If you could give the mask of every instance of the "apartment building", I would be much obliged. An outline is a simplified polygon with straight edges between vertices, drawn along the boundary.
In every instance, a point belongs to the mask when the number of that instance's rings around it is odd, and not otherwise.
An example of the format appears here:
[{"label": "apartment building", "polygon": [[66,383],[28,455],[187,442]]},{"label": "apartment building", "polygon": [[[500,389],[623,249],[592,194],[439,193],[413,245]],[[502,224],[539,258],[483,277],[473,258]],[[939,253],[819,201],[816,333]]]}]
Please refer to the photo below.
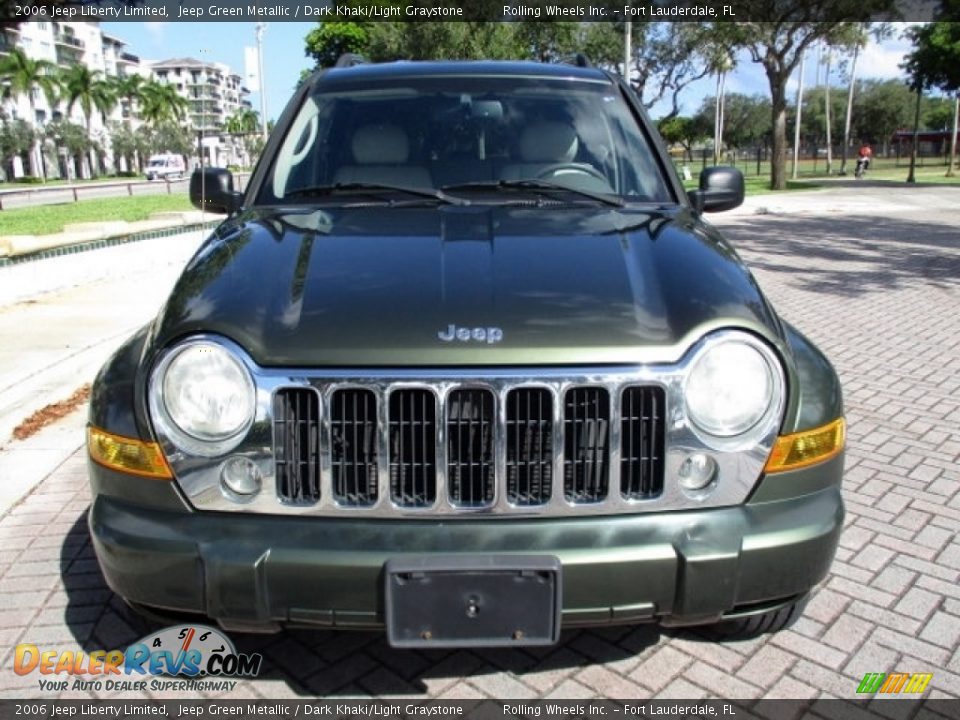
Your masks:
[{"label": "apartment building", "polygon": [[239,162],[240,146],[230,138],[222,134],[222,128],[227,119],[240,109],[250,108],[249,91],[243,86],[241,76],[233,72],[229,66],[218,62],[204,62],[190,57],[171,59],[150,64],[152,75],[158,82],[172,85],[189,103],[189,122],[192,129],[200,136],[205,155],[205,163],[222,166]]},{"label": "apartment building", "polygon": [[[98,22],[72,22],[32,21],[0,28],[0,58],[19,46],[30,58],[46,60],[64,68],[80,63],[107,76],[122,76],[135,73],[174,85],[179,93],[191,102],[186,123],[202,140],[206,163],[224,165],[241,161],[239,145],[230,137],[221,135],[223,122],[238,109],[250,107],[249,92],[242,84],[242,79],[225,64],[185,58],[156,62],[142,60],[140,56],[129,51],[128,44],[121,38],[104,31]],[[22,119],[37,127],[43,127],[49,122],[64,119],[83,126],[86,122],[78,103],[68,114],[64,102],[51,108],[40,88],[34,88],[30,99],[24,96],[3,101],[2,108],[8,117]],[[79,164],[69,161],[62,149],[59,156],[50,142],[43,144],[43,159],[39,144],[26,164],[21,158],[15,158],[9,171],[15,176],[40,174],[41,163],[48,177],[90,177],[92,163],[99,162],[94,156]],[[121,160],[121,167],[114,168],[108,129],[111,123],[131,119],[135,125],[139,122],[125,102],[119,102],[105,120],[98,111],[91,114],[89,133],[106,151],[102,157],[107,172],[126,169]]]},{"label": "apartment building", "polygon": [[[150,70],[142,64],[139,56],[127,51],[127,43],[120,38],[103,32],[97,23],[38,20],[5,27],[0,34],[0,58],[17,46],[33,59],[43,59],[65,69],[76,64],[82,64],[107,76],[121,76],[133,73],[148,74]],[[51,107],[40,88],[35,87],[30,98],[24,96],[8,99],[3,105],[8,117],[22,119],[40,129],[52,121],[66,120],[83,126],[87,122],[78,103],[68,113],[64,102]],[[43,160],[39,144],[29,159],[29,167],[24,167],[21,159],[13,159],[13,175],[39,174],[41,161],[47,177],[90,176],[94,156],[79,164],[70,161],[62,148],[59,155],[50,143],[43,143]],[[108,128],[110,122],[121,120],[129,109],[119,103],[105,120],[99,112],[91,113],[89,135],[109,151],[110,144]],[[106,171],[112,171],[112,153],[105,152]]]}]

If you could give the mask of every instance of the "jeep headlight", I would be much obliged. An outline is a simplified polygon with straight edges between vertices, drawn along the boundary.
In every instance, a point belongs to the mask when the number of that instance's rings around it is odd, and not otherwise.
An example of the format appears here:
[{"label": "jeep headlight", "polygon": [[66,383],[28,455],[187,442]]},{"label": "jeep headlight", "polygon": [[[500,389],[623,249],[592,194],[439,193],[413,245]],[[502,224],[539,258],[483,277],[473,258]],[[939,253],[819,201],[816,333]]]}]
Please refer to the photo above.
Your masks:
[{"label": "jeep headlight", "polygon": [[228,452],[240,442],[253,421],[256,403],[255,388],[250,374],[239,358],[221,345],[205,340],[189,341],[175,349],[162,361],[153,377],[150,401],[155,420],[159,420],[173,443],[180,449],[191,454],[212,457]]},{"label": "jeep headlight", "polygon": [[706,347],[695,359],[686,378],[684,395],[687,416],[697,429],[713,438],[728,439],[746,435],[780,406],[783,394],[781,374],[774,365],[776,361],[769,352],[764,352],[752,341],[736,337],[722,340]]}]

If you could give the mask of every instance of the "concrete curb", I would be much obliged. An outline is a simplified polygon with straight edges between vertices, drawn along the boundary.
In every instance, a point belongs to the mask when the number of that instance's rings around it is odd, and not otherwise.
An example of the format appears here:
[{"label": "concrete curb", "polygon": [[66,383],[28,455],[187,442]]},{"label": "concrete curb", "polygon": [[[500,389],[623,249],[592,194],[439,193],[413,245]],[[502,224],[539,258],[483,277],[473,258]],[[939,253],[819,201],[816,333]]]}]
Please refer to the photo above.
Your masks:
[{"label": "concrete curb", "polygon": [[66,225],[63,232],[45,235],[20,235],[0,236],[0,257],[20,257],[56,248],[67,247],[95,241],[128,236],[164,229],[194,225],[217,221],[224,216],[193,210],[189,211],[166,211],[152,214],[149,219],[135,222],[119,221],[74,223]]}]

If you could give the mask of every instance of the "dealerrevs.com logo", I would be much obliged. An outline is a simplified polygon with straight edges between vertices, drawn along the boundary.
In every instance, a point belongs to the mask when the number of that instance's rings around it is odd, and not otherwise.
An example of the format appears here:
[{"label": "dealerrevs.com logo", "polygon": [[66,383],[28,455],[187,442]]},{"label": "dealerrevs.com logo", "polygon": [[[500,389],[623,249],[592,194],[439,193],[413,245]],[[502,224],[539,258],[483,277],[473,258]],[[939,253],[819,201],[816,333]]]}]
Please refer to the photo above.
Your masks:
[{"label": "dealerrevs.com logo", "polygon": [[203,625],[176,625],[148,635],[125,649],[82,651],[43,649],[34,644],[22,643],[15,648],[14,669],[19,676],[39,672],[39,689],[52,691],[75,690],[119,691],[138,690],[232,690],[237,681],[226,678],[257,676],[263,659],[260,654],[243,654],[237,652],[231,640],[218,630]]}]

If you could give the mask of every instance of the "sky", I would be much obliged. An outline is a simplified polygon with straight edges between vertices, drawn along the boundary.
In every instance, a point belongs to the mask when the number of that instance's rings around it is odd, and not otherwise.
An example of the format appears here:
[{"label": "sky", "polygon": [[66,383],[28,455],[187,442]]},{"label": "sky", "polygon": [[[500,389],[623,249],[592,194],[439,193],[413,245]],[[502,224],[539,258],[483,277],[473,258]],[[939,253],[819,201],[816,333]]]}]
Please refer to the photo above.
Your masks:
[{"label": "sky", "polygon": [[[106,22],[101,24],[105,31],[127,41],[128,51],[140,56],[143,61],[158,61],[178,57],[187,57],[225,63],[240,75],[244,75],[244,46],[255,46],[255,23],[197,22],[112,23]],[[293,91],[302,70],[312,66],[312,60],[304,54],[304,37],[317,23],[267,23],[263,39],[267,118],[277,118]],[[911,44],[901,36],[906,24],[895,24],[893,36],[879,44],[873,42],[859,55],[857,78],[895,78],[903,75],[898,66]],[[748,56],[741,54],[736,68],[726,79],[727,92],[768,95],[768,85],[761,66],[750,61]],[[690,86],[682,95],[682,114],[692,114],[697,110],[703,98],[715,94],[715,79],[707,78]],[[817,65],[814,52],[806,60],[805,87],[814,85]],[[653,117],[662,116],[668,109],[664,104],[650,110]],[[260,111],[260,94],[254,92],[250,97],[254,109]],[[795,96],[797,80],[795,76],[788,88],[789,97]],[[845,82],[839,73],[831,73],[835,84]],[[824,70],[822,65],[818,74],[822,85]]]}]

